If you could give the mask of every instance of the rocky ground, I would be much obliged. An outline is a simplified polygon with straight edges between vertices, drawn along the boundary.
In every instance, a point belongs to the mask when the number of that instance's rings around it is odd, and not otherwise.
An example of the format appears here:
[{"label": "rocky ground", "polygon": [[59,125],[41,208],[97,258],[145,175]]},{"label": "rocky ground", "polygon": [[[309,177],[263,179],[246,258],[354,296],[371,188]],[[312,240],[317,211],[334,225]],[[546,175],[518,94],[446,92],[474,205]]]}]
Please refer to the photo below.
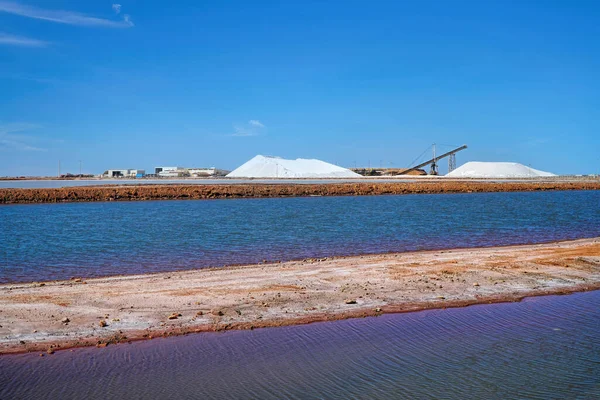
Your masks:
[{"label": "rocky ground", "polygon": [[492,181],[446,180],[440,178],[409,182],[380,182],[374,181],[361,183],[287,184],[286,183],[270,184],[165,185],[115,186],[96,186],[57,188],[23,189],[0,189],[0,204],[76,202],[119,201],[162,200],[244,198],[323,196],[377,195],[394,194],[413,194],[417,193],[428,194],[452,193],[498,192],[569,190],[600,190],[600,182],[592,180],[568,181],[543,180],[539,181]]},{"label": "rocky ground", "polygon": [[126,341],[196,332],[286,325],[434,308],[453,307],[481,303],[519,300],[526,296],[567,293],[600,288],[600,238],[549,244],[477,249],[435,251],[305,260],[301,261],[143,275],[87,279],[80,277],[65,281],[0,285],[0,353],[35,351],[43,355],[74,346],[103,346]]}]

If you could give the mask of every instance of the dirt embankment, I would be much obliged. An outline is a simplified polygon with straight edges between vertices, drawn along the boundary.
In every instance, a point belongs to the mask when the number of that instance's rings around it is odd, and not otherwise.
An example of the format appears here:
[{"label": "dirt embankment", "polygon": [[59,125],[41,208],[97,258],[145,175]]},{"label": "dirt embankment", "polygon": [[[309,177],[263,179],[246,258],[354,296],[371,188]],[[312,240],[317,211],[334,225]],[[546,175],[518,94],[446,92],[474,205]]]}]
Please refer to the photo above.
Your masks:
[{"label": "dirt embankment", "polygon": [[481,303],[519,300],[527,296],[564,293],[600,288],[600,238],[559,243],[495,248],[436,251],[319,259],[291,262],[131,276],[122,276],[92,279],[76,278],[66,281],[0,285],[0,353],[38,351],[44,353],[75,346],[105,346],[113,343],[195,332],[278,326],[435,308],[452,307]]},{"label": "dirt embankment", "polygon": [[518,182],[440,181],[431,182],[365,183],[292,184],[230,184],[208,185],[165,185],[117,186],[26,189],[0,189],[0,204],[38,203],[77,202],[162,200],[283,197],[372,195],[401,194],[431,194],[454,193],[535,191],[578,190],[600,190],[600,182],[587,181],[575,182]]}]

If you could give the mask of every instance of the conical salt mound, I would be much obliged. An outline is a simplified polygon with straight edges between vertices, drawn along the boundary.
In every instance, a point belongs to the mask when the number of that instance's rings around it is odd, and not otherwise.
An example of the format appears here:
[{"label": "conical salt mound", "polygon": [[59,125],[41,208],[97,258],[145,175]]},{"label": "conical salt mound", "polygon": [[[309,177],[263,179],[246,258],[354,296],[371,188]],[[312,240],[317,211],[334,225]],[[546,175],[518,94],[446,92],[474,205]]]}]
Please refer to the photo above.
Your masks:
[{"label": "conical salt mound", "polygon": [[446,175],[446,177],[465,178],[523,178],[546,177],[557,176],[551,173],[534,169],[518,163],[502,162],[468,162]]},{"label": "conical salt mound", "polygon": [[322,161],[314,159],[303,159],[289,160],[276,157],[258,155],[253,158],[227,175],[227,177],[238,178],[353,178],[362,176],[347,169]]}]

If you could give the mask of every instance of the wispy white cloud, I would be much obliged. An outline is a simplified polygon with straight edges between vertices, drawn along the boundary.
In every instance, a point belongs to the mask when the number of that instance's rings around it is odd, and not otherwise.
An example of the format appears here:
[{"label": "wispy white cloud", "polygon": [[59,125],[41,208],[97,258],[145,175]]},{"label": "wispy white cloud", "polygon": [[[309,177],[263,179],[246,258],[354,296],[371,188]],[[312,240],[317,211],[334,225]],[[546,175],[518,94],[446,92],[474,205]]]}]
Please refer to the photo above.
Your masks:
[{"label": "wispy white cloud", "polygon": [[120,14],[121,10],[121,4],[112,4],[112,8],[115,12],[116,14]]},{"label": "wispy white cloud", "polygon": [[10,123],[8,124],[0,124],[0,135],[1,135],[20,132],[35,129],[40,127],[40,125],[29,123]]},{"label": "wispy white cloud", "polygon": [[46,151],[48,150],[34,145],[35,138],[30,136],[24,135],[19,132],[21,132],[39,128],[39,125],[27,123],[14,123],[10,124],[0,125],[0,149],[26,151]]},{"label": "wispy white cloud", "polygon": [[16,140],[6,139],[0,137],[0,149],[4,148],[6,149],[26,151],[47,151],[47,149],[33,146],[27,144]]},{"label": "wispy white cloud", "polygon": [[266,126],[257,120],[250,120],[247,124],[239,125],[234,125],[233,127],[235,132],[228,136],[240,137],[244,137],[257,136],[262,134]]},{"label": "wispy white cloud", "polygon": [[255,131],[242,126],[238,126],[234,125],[234,133],[229,136],[241,137],[256,136],[259,134]]},{"label": "wispy white cloud", "polygon": [[25,17],[49,21],[64,24],[82,26],[117,28],[125,28],[135,26],[128,15],[124,15],[122,20],[117,21],[89,16],[85,14],[71,11],[53,10],[48,10],[22,4],[16,2],[0,0],[0,12],[4,12]]},{"label": "wispy white cloud", "polygon": [[12,35],[0,32],[0,44],[27,47],[45,47],[51,43],[44,41],[20,36]]},{"label": "wispy white cloud", "polygon": [[248,123],[249,125],[260,128],[265,128],[265,125],[263,124],[258,120],[250,120]]}]

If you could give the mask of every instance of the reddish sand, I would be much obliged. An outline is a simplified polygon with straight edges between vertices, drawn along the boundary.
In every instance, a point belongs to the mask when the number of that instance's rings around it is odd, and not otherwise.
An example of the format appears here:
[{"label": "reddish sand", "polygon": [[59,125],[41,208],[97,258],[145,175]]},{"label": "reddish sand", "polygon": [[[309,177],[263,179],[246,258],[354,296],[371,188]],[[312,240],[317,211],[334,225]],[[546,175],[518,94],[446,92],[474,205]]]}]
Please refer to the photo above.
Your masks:
[{"label": "reddish sand", "polygon": [[550,244],[477,249],[465,249],[346,257],[153,274],[37,283],[0,285],[0,353],[35,351],[52,351],[75,346],[105,345],[126,341],[194,332],[278,326],[434,308],[462,306],[481,303],[519,300],[526,296],[563,293],[600,288],[600,238]]},{"label": "reddish sand", "polygon": [[377,181],[354,183],[294,184],[282,183],[274,184],[167,185],[113,186],[95,186],[60,188],[28,189],[0,189],[0,204],[73,202],[122,201],[163,200],[245,198],[320,196],[379,195],[390,194],[417,194],[496,192],[575,190],[600,190],[600,182],[591,180],[561,181],[494,181],[450,180],[439,178],[405,182],[386,183]]}]

